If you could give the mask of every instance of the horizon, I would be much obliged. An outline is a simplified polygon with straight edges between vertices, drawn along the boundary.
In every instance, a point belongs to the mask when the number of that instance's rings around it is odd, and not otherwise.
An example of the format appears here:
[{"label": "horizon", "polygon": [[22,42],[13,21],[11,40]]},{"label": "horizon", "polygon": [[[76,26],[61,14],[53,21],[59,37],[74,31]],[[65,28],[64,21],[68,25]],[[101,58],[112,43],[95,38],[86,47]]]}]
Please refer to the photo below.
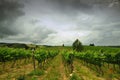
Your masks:
[{"label": "horizon", "polygon": [[[63,44],[55,45],[43,44],[38,44],[30,43],[18,42],[10,42],[12,43],[4,42],[0,42],[0,44],[23,44],[28,45],[26,44],[33,45],[46,46],[54,46],[52,47],[57,46],[62,46]],[[95,45],[94,43],[86,44],[81,44],[84,46],[91,46],[89,45],[92,44],[94,44],[94,46],[103,46],[110,47],[108,46],[113,47],[111,46],[116,47],[118,46],[119,48],[120,45]],[[64,44],[64,46],[72,46],[72,44],[70,45],[66,45]]]}]

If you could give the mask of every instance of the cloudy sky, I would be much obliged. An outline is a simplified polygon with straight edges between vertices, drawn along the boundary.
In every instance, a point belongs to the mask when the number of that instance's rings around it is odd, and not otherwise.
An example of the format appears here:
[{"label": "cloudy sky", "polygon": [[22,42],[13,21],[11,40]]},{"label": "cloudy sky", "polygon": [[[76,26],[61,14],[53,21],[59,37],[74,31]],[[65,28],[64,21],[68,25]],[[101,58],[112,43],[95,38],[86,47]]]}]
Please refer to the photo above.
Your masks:
[{"label": "cloudy sky", "polygon": [[27,43],[31,43],[49,45],[62,45],[63,43],[66,45],[72,45],[73,41],[78,38],[84,45],[90,45],[88,44],[93,43],[96,45],[120,45],[120,0],[21,0],[19,3],[18,0],[0,0],[0,42],[12,42]]}]

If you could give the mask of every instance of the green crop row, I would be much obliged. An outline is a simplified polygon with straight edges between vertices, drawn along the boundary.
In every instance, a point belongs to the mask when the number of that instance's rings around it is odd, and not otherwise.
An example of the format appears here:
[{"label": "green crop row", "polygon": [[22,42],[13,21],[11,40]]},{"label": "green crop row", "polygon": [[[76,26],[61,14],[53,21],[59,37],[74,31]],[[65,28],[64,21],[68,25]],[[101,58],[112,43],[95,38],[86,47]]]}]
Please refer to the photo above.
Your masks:
[{"label": "green crop row", "polygon": [[36,50],[35,53],[35,58],[40,64],[43,60],[44,61],[49,58],[53,58],[60,52],[53,50],[49,51],[43,50]]},{"label": "green crop row", "polygon": [[30,57],[31,55],[31,54],[30,50],[20,49],[10,48],[4,47],[6,48],[0,48],[0,62],[7,62],[8,61],[21,59]]}]

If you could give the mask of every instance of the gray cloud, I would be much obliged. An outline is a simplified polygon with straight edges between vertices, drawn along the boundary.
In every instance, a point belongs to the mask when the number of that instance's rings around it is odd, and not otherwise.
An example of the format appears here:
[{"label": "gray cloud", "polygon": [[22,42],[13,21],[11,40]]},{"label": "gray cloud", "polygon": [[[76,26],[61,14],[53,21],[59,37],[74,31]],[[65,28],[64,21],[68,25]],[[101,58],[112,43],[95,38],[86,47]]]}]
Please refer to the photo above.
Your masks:
[{"label": "gray cloud", "polygon": [[56,9],[55,10],[59,9],[58,10],[60,11],[58,12],[63,12],[64,14],[67,13],[68,14],[69,12],[69,14],[73,13],[74,14],[77,9],[78,12],[78,10],[86,14],[92,14],[97,12],[98,11],[104,11],[102,10],[106,11],[107,8],[107,10],[111,9],[109,10],[114,9],[112,10],[116,9],[120,10],[119,8],[120,4],[120,1],[118,0],[103,0],[105,1],[97,0],[43,0],[45,1],[50,4],[50,3],[54,6],[56,6],[54,7],[58,9]]},{"label": "gray cloud", "polygon": [[110,31],[112,32],[108,31],[95,31],[93,32],[86,37],[87,44],[91,43],[95,43],[97,45],[119,45],[120,41],[120,35],[119,37],[120,31]]},{"label": "gray cloud", "polygon": [[24,12],[22,12],[21,8],[24,6],[21,4],[16,0],[0,0],[0,37],[4,38],[5,37],[10,35],[14,35],[18,33],[19,33],[19,29],[18,31],[14,25],[13,25],[16,19],[20,16],[24,14]]},{"label": "gray cloud", "polygon": [[92,21],[85,23],[80,23],[75,27],[74,27],[73,31],[74,29],[80,31],[78,30],[88,31],[92,32],[87,36],[85,37],[85,41],[83,41],[87,44],[91,43],[95,43],[97,45],[119,45],[120,43],[120,34],[119,36],[120,32],[120,24],[119,19],[118,21],[119,16],[113,16],[116,17],[116,21],[115,18],[113,22],[108,18],[108,20],[105,21],[103,17],[102,22],[101,20],[96,22],[97,19],[96,19],[93,21]]},{"label": "gray cloud", "polygon": [[57,33],[56,32],[50,29],[45,28],[47,27],[35,26],[35,28],[33,28],[33,29],[29,31],[29,30],[23,33],[17,35],[11,36],[9,36],[5,38],[4,39],[12,41],[23,42],[36,43],[34,44],[39,43],[37,44],[43,43],[41,42],[49,36],[49,35],[53,34]]},{"label": "gray cloud", "polygon": [[[0,37],[2,37],[2,40],[7,40],[22,42],[30,42],[42,44],[54,44],[58,45],[64,43],[68,45],[72,44],[72,43],[75,39],[79,37],[81,41],[85,44],[94,43],[98,45],[115,45],[120,44],[120,35],[119,37],[120,31],[120,4],[119,0],[103,0],[105,1],[99,0],[27,0],[28,4],[23,1],[20,1],[25,5],[22,9],[25,13],[24,17],[22,11],[21,12],[21,7],[19,3],[15,2],[16,3],[8,2],[8,0],[3,0],[7,2],[1,2],[0,0],[0,7],[2,3],[2,7],[0,13],[1,20],[0,18]],[[6,3],[10,5],[9,6],[4,4]],[[13,6],[12,7],[13,4],[17,4]],[[10,7],[9,11],[8,7]]]}]

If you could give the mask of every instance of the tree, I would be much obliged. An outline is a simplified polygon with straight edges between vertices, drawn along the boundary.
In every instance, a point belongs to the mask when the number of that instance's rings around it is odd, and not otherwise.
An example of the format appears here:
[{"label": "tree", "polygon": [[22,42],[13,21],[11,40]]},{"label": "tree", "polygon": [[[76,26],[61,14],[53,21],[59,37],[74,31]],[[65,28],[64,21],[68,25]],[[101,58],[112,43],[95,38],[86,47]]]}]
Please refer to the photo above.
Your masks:
[{"label": "tree", "polygon": [[95,43],[88,45],[90,46],[96,46],[93,44]]},{"label": "tree", "polygon": [[82,43],[77,39],[73,42],[72,47],[73,45],[73,50],[76,50],[77,52],[81,52],[83,49]]},{"label": "tree", "polygon": [[64,44],[61,45],[64,47]]}]

